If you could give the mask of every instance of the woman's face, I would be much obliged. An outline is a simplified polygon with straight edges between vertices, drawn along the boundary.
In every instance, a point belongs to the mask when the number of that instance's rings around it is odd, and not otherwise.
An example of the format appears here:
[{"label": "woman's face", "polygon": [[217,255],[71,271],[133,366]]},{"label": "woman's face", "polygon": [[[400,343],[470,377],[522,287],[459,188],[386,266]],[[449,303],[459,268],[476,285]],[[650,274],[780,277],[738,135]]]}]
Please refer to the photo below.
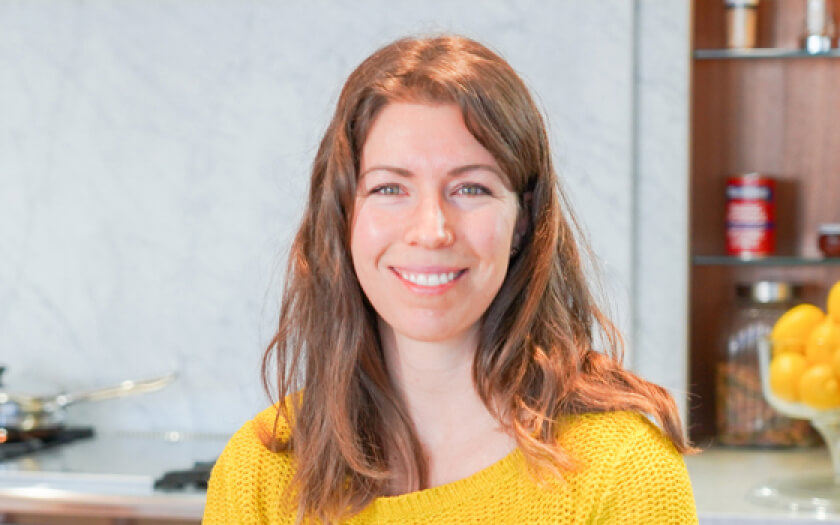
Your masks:
[{"label": "woman's face", "polygon": [[392,103],[383,108],[375,120],[363,147],[351,234],[351,250],[354,267],[364,293],[381,318],[400,336],[423,341],[450,341],[467,335],[475,327],[502,285],[509,263],[512,238],[517,220],[518,200],[491,154],[466,129],[459,106]]}]

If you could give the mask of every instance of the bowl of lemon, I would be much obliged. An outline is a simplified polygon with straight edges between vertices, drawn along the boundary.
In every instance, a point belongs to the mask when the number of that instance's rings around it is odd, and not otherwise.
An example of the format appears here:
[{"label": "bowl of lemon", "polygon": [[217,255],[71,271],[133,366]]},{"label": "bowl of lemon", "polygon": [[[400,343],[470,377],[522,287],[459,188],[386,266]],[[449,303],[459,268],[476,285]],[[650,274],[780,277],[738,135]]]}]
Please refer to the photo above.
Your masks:
[{"label": "bowl of lemon", "polygon": [[833,470],[823,473],[816,473],[807,477],[772,481],[755,488],[750,493],[751,499],[776,506],[783,506],[793,510],[814,510],[822,512],[840,512],[840,281],[832,286],[827,297],[825,310],[813,304],[800,304],[785,312],[776,322],[770,335],[759,344],[759,365],[763,394],[769,405],[782,414],[792,418],[809,420],[825,442],[831,457]]}]

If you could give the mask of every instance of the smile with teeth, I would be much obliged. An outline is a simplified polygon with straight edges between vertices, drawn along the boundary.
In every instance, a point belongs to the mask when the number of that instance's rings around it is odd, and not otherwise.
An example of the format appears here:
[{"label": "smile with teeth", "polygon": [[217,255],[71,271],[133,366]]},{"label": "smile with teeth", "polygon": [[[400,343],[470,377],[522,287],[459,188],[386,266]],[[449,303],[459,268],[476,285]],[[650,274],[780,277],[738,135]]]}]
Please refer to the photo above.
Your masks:
[{"label": "smile with teeth", "polygon": [[444,285],[454,280],[466,271],[465,269],[451,272],[435,273],[427,273],[407,272],[394,268],[393,270],[403,279],[419,286],[423,286],[432,287]]}]

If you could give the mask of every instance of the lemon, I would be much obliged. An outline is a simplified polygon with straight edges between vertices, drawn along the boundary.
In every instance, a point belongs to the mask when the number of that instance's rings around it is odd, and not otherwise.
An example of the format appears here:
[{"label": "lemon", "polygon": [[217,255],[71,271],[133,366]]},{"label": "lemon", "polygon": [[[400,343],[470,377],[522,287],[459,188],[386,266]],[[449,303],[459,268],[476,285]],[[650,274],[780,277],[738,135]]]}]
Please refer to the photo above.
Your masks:
[{"label": "lemon", "polygon": [[811,367],[804,372],[799,379],[798,388],[800,398],[802,402],[815,408],[822,409],[831,408],[840,406],[840,385],[837,378],[834,374],[831,366],[827,364],[818,364]]},{"label": "lemon", "polygon": [[832,287],[829,292],[827,302],[827,311],[830,318],[836,323],[840,323],[840,281],[837,281]]},{"label": "lemon", "polygon": [[832,361],[832,367],[836,377],[840,378],[840,351],[835,351]]},{"label": "lemon", "polygon": [[800,378],[807,368],[805,357],[801,354],[794,352],[785,352],[774,357],[771,362],[769,370],[769,378],[771,390],[780,398],[790,401],[797,401],[799,396],[798,393],[798,385]]},{"label": "lemon", "polygon": [[819,363],[832,364],[836,349],[840,349],[840,325],[827,318],[814,328],[808,338],[806,345],[805,357],[809,364],[815,364]]},{"label": "lemon", "polygon": [[809,304],[800,304],[786,311],[775,323],[770,336],[774,346],[774,354],[790,351],[804,352],[808,337],[813,329],[825,319],[825,314],[816,306]]}]

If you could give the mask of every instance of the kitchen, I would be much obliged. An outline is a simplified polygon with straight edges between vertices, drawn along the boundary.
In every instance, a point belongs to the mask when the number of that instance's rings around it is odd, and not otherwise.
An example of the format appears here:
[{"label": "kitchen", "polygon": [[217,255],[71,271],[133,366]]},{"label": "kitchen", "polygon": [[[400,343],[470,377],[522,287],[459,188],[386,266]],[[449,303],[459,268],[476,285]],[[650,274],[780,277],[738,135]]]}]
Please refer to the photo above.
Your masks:
[{"label": "kitchen", "polygon": [[[207,2],[4,3],[0,8],[1,85],[0,160],[0,365],[4,365],[3,390],[41,395],[80,391],[176,373],[178,378],[158,391],[67,407],[67,425],[92,428],[97,436],[33,454],[37,467],[19,458],[0,464],[0,513],[21,523],[31,515],[48,514],[69,524],[70,516],[117,520],[199,519],[201,491],[192,487],[180,494],[153,490],[153,482],[167,472],[214,460],[229,435],[268,403],[259,381],[260,357],[273,332],[286,251],[300,214],[310,164],[321,129],[349,69],[374,47],[406,33],[454,30],[490,43],[519,69],[547,114],[558,165],[601,261],[610,307],[628,341],[627,361],[632,369],[669,389],[689,414],[689,239],[692,2],[635,1],[528,3],[501,1],[462,4],[371,1],[349,7],[334,2],[317,5],[219,1]],[[727,458],[728,449],[687,459],[703,524],[722,516],[767,519],[787,513],[752,505],[743,498],[753,480],[747,478],[721,494],[714,457]],[[813,450],[792,461],[744,453],[752,476],[774,475],[774,461],[794,469],[826,462],[824,451]],[[110,477],[82,487],[54,485],[68,473]],[[109,502],[107,486],[123,487]]]}]

